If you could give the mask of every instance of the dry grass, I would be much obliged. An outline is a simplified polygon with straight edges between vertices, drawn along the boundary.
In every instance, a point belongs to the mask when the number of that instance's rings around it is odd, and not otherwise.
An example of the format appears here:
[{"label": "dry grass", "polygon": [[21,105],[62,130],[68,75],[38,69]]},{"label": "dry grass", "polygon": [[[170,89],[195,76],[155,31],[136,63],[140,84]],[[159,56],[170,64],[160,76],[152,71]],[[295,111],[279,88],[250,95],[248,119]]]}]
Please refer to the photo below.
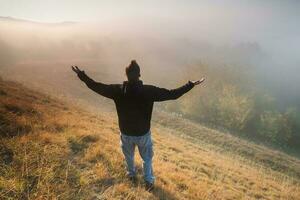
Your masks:
[{"label": "dry grass", "polygon": [[[123,159],[119,146],[119,135],[116,121],[107,113],[96,115],[25,88],[15,83],[0,81],[0,155],[0,199],[180,199],[213,199],[300,199],[299,177],[293,176],[289,172],[273,169],[259,161],[256,156],[246,157],[239,151],[235,151],[231,144],[231,151],[225,148],[226,142],[220,145],[211,138],[212,142],[202,143],[192,140],[192,137],[186,138],[178,137],[182,131],[178,128],[164,126],[156,124],[152,131],[153,135],[155,148],[154,167],[156,178],[156,187],[153,193],[146,192],[143,188],[143,182],[140,174],[138,186],[133,186],[126,180]],[[277,166],[285,161],[293,164],[293,174],[299,173],[299,160],[290,158],[284,154],[276,152],[266,148],[253,145],[249,143],[246,147],[256,155],[261,152],[260,148],[266,149],[267,154],[282,159],[273,161]],[[244,141],[233,138],[235,145],[243,145]],[[138,171],[141,175],[141,161],[137,154]],[[209,132],[215,134],[212,130],[204,129]]]},{"label": "dry grass", "polygon": [[253,142],[248,141],[234,136],[228,133],[221,132],[219,131],[202,126],[201,125],[171,114],[163,112],[157,112],[154,119],[157,123],[170,129],[166,132],[171,132],[176,135],[186,139],[187,140],[203,147],[209,148],[214,151],[222,152],[222,154],[227,154],[240,157],[245,160],[258,164],[266,168],[270,168],[275,171],[283,173],[297,179],[300,179],[300,160],[296,158],[274,149],[268,148],[262,145],[258,145]]}]

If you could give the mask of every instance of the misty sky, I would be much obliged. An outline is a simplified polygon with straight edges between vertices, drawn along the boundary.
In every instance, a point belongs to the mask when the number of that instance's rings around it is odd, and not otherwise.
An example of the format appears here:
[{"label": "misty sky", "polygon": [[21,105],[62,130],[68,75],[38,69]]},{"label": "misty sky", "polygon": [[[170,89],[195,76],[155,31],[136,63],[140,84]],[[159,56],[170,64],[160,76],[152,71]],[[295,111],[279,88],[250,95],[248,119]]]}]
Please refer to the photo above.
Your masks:
[{"label": "misty sky", "polygon": [[2,16],[8,16],[32,20],[48,22],[69,21],[93,21],[116,18],[114,19],[149,17],[171,19],[177,20],[184,19],[205,20],[213,22],[221,20],[225,23],[248,22],[253,22],[253,25],[260,25],[268,22],[272,22],[276,21],[279,25],[296,25],[299,18],[299,14],[300,2],[296,0],[267,0],[263,1],[255,0],[212,0],[191,0],[187,1],[175,0],[154,0],[150,1],[136,0],[119,1],[113,0],[60,0],[0,0],[0,12]]},{"label": "misty sky", "polygon": [[[118,26],[123,23],[142,24],[147,24],[148,28],[155,24],[158,28],[165,29],[171,33],[180,32],[186,37],[206,39],[220,43],[225,41],[234,42],[257,42],[273,54],[275,58],[281,56],[286,60],[292,60],[299,61],[298,55],[300,40],[300,1],[296,0],[196,0],[183,1],[179,0],[154,0],[150,1],[142,0],[130,0],[126,1],[108,0],[107,1],[101,0],[33,0],[0,0],[0,15],[37,21],[46,22],[77,21],[90,22],[105,22]],[[144,25],[139,28],[145,28]]]},{"label": "misty sky", "polygon": [[[56,23],[60,22],[73,21],[79,28],[74,31],[87,33],[89,38],[93,35],[105,44],[105,37],[101,38],[101,34],[107,32],[112,39],[120,46],[132,46],[136,53],[145,52],[154,61],[152,52],[157,53],[158,61],[151,64],[162,63],[166,59],[166,65],[174,66],[182,64],[178,60],[186,61],[188,58],[218,60],[225,63],[232,60],[242,60],[242,65],[248,66],[247,62],[254,58],[254,66],[259,69],[260,79],[282,91],[281,86],[285,85],[285,91],[292,91],[288,93],[298,93],[300,62],[300,0],[173,0],[62,0],[0,0],[0,16],[43,22]],[[246,47],[253,44],[258,47],[256,53],[262,56],[254,57],[246,53],[245,58],[239,53],[244,43]],[[114,33],[122,37],[127,42],[123,43],[114,37]],[[112,54],[120,53],[124,58],[126,54],[117,48]],[[20,34],[16,31],[7,35]],[[140,53],[145,60],[146,54]],[[52,29],[47,29],[46,36]],[[97,52],[88,52],[92,55]],[[165,55],[169,55],[168,60]],[[29,34],[31,30],[29,25]],[[46,34],[42,32],[37,34]],[[228,57],[234,59],[226,59]]]}]

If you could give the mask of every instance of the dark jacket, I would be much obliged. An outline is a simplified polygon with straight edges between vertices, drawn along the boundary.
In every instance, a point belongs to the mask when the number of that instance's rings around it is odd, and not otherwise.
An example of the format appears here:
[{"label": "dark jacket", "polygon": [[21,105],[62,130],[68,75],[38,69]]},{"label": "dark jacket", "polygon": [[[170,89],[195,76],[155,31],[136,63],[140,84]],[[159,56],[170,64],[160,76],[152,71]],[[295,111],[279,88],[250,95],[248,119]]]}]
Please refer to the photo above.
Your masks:
[{"label": "dark jacket", "polygon": [[131,136],[141,136],[147,133],[150,129],[150,125],[154,101],[160,101],[173,100],[178,98],[190,90],[194,87],[193,83],[189,81],[188,83],[183,86],[176,89],[170,90],[150,85],[144,85],[142,81],[131,82],[125,81],[121,84],[105,84],[98,82],[96,82],[90,78],[84,73],[80,73],[79,77],[90,89],[103,96],[114,100],[116,106],[118,117],[120,131],[124,134]]}]

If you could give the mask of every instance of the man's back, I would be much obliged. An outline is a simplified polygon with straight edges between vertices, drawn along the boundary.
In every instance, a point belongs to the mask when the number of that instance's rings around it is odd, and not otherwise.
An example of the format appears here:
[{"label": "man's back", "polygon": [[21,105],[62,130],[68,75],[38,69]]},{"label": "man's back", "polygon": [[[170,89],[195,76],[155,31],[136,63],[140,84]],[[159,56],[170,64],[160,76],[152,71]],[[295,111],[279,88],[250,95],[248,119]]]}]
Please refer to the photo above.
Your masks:
[{"label": "man's back", "polygon": [[86,84],[89,88],[105,97],[109,98],[114,100],[116,107],[118,116],[119,126],[121,132],[126,135],[135,136],[141,136],[145,134],[150,130],[151,118],[153,107],[153,103],[156,101],[164,101],[178,98],[188,91],[194,87],[193,83],[189,82],[183,86],[173,90],[169,90],[164,88],[161,88],[150,85],[144,85],[142,81],[124,81],[123,84],[105,84],[91,80],[85,73],[81,78]]},{"label": "man's back", "polygon": [[149,131],[152,112],[154,100],[151,96],[151,88],[146,85],[143,85],[142,81],[132,82],[125,82],[119,86],[120,89],[119,94],[114,97],[114,101],[116,106],[119,121],[119,125],[121,132],[127,135],[136,136],[140,136],[145,134]]}]

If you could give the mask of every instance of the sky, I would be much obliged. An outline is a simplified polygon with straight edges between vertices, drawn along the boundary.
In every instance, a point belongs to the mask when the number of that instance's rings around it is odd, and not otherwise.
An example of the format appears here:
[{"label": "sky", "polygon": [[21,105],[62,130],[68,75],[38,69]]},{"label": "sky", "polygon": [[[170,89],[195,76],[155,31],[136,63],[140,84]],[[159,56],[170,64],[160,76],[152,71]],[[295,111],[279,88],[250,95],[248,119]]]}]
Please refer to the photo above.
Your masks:
[{"label": "sky", "polygon": [[[121,1],[113,0],[8,0],[0,0],[0,16],[6,16],[42,22],[61,22],[66,21],[89,22],[103,22],[120,25],[128,22],[134,24],[155,24],[172,32],[185,30],[184,34],[188,37],[197,37],[198,35],[205,39],[205,34],[215,38],[214,42],[227,41],[225,40],[239,42],[243,41],[250,42],[257,42],[264,46],[276,56],[283,55],[289,59],[292,57],[297,57],[298,44],[300,43],[300,0],[294,0],[190,0],[186,1],[180,0],[123,0]],[[285,50],[290,48],[290,52]]]},{"label": "sky", "polygon": [[296,0],[266,0],[262,1],[256,0],[193,0],[186,1],[178,0],[154,0],[150,1],[142,0],[125,0],[123,1],[111,0],[27,0],[0,0],[0,10],[1,16],[8,16],[32,20],[47,22],[72,21],[90,21],[114,18],[141,17],[152,17],[180,19],[181,18],[202,18],[211,19],[220,17],[233,18],[241,18],[246,19],[249,17],[257,19],[273,17],[276,16],[280,23],[285,22],[291,16],[297,15],[300,7],[300,2]]},{"label": "sky", "polygon": [[[160,22],[179,24],[192,30],[196,24],[205,29],[219,30],[220,28],[224,30],[225,34],[230,34],[238,29],[247,29],[251,32],[255,28],[257,35],[267,35],[272,29],[272,32],[278,32],[279,38],[281,33],[295,35],[299,34],[300,1],[296,0],[266,0],[262,1],[256,0],[191,0],[187,1],[179,0],[153,0],[149,1],[143,0],[125,0],[121,1],[113,0],[18,0],[0,0],[0,15],[37,21],[44,22],[79,21],[122,21],[126,20],[134,22],[139,22],[142,20],[147,20],[153,23]],[[252,38],[251,33],[244,32],[241,37],[247,37]]]},{"label": "sky", "polygon": [[[274,79],[281,79],[286,80],[286,85],[290,85],[290,79],[294,83],[300,71],[300,0],[176,0],[54,0],[0,0],[0,16],[9,17],[40,22],[55,23],[70,21],[84,24],[92,22],[91,30],[81,30],[87,32],[95,30],[95,34],[104,32],[109,28],[128,39],[131,33],[142,37],[146,35],[161,40],[161,46],[176,47],[181,51],[183,46],[175,46],[186,39],[190,45],[185,52],[189,54],[194,54],[202,59],[204,53],[197,51],[197,44],[204,46],[203,51],[207,52],[206,46],[211,47],[213,56],[226,54],[228,49],[234,49],[241,44],[258,44],[261,51],[267,61],[258,66],[263,69],[263,77],[270,77]],[[163,43],[167,40],[176,36],[175,40],[170,40],[175,44]],[[133,47],[138,39],[127,40]],[[158,47],[153,44],[153,48],[158,51]],[[175,58],[185,56],[175,54]],[[223,51],[213,51],[218,48]],[[147,48],[141,45],[142,50]]]}]

